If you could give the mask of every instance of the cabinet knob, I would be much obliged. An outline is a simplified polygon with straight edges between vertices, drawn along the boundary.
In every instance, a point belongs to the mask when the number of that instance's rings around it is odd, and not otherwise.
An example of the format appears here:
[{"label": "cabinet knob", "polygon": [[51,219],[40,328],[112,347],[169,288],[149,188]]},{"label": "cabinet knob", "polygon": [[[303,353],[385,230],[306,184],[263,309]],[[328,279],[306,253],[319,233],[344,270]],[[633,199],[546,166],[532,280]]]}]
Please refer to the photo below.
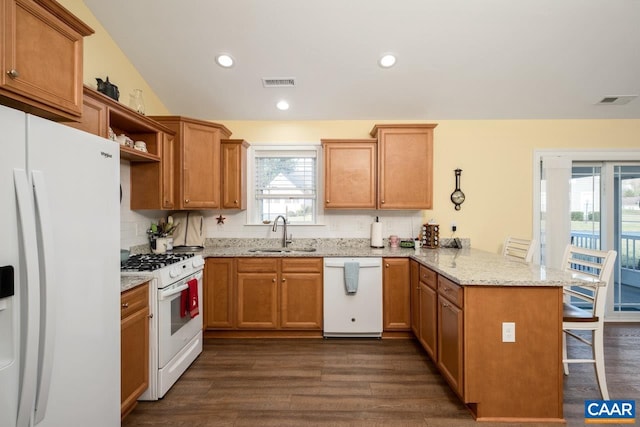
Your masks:
[{"label": "cabinet knob", "polygon": [[7,70],[7,74],[10,78],[14,79],[19,77],[19,73],[17,70],[13,69],[12,69],[8,71]]},{"label": "cabinet knob", "polygon": [[281,280],[282,283],[286,282],[286,279],[284,278],[282,279]]},{"label": "cabinet knob", "polygon": [[330,202],[330,200],[326,200],[326,203],[329,204]]},{"label": "cabinet knob", "polygon": [[190,199],[185,199],[185,203],[188,204],[190,201]]},{"label": "cabinet knob", "polygon": [[125,309],[129,307],[129,303],[123,303],[122,306],[122,308],[126,308]]},{"label": "cabinet knob", "polygon": [[276,281],[275,277],[274,279],[273,277],[272,282],[275,283]]},{"label": "cabinet knob", "polygon": [[387,262],[385,265],[386,268],[389,268],[390,266]]},{"label": "cabinet knob", "polygon": [[234,200],[234,204],[237,205],[238,205],[239,201],[238,200]]},{"label": "cabinet knob", "polygon": [[385,202],[385,200],[381,200],[381,203],[384,204]]}]

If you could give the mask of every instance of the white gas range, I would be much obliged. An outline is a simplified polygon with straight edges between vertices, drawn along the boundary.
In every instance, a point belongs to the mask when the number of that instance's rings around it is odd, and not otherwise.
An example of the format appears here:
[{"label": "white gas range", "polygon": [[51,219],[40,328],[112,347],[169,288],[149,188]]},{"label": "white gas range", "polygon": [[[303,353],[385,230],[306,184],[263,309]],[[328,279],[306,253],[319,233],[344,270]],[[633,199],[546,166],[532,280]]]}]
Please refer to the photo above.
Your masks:
[{"label": "white gas range", "polygon": [[[141,254],[133,255],[121,265],[121,275],[148,275],[152,279],[152,286],[156,287],[150,291],[150,308],[149,387],[139,400],[156,400],[162,398],[171,387],[202,351],[202,315],[202,285],[204,262],[203,256],[190,253],[167,253],[163,254]],[[185,307],[185,303],[194,302],[194,293],[197,297],[197,310],[193,307]]]}]

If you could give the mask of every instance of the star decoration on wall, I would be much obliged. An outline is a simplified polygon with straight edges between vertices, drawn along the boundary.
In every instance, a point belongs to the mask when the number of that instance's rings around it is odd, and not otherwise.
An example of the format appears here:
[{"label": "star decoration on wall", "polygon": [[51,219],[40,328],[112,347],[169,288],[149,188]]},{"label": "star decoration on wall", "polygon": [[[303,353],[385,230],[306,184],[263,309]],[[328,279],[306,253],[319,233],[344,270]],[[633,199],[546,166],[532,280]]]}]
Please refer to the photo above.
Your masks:
[{"label": "star decoration on wall", "polygon": [[224,220],[227,219],[220,214],[216,219],[217,220],[217,224],[224,224]]}]

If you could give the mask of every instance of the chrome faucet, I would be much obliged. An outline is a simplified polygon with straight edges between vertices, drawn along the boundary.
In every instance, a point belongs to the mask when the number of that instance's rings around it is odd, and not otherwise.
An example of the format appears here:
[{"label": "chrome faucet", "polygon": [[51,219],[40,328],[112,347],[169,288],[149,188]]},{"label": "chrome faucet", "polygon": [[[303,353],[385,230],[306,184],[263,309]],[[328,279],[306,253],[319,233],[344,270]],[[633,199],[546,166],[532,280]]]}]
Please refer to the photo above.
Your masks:
[{"label": "chrome faucet", "polygon": [[286,248],[288,243],[291,243],[291,240],[287,238],[287,222],[286,218],[282,215],[278,215],[275,219],[272,231],[275,232],[277,231],[278,219],[282,218],[283,226],[282,248]]}]

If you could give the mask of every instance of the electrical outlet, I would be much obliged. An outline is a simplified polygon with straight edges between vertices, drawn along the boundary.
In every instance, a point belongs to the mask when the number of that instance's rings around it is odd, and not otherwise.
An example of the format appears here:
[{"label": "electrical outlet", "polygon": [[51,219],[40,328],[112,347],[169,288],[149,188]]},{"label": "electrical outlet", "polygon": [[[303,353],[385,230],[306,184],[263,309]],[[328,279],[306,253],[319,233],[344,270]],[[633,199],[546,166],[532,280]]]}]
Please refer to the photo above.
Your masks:
[{"label": "electrical outlet", "polygon": [[515,322],[503,322],[502,325],[502,342],[515,342]]},{"label": "electrical outlet", "polygon": [[454,222],[452,222],[451,225],[451,230],[452,232],[456,232],[457,230],[457,224]]}]

